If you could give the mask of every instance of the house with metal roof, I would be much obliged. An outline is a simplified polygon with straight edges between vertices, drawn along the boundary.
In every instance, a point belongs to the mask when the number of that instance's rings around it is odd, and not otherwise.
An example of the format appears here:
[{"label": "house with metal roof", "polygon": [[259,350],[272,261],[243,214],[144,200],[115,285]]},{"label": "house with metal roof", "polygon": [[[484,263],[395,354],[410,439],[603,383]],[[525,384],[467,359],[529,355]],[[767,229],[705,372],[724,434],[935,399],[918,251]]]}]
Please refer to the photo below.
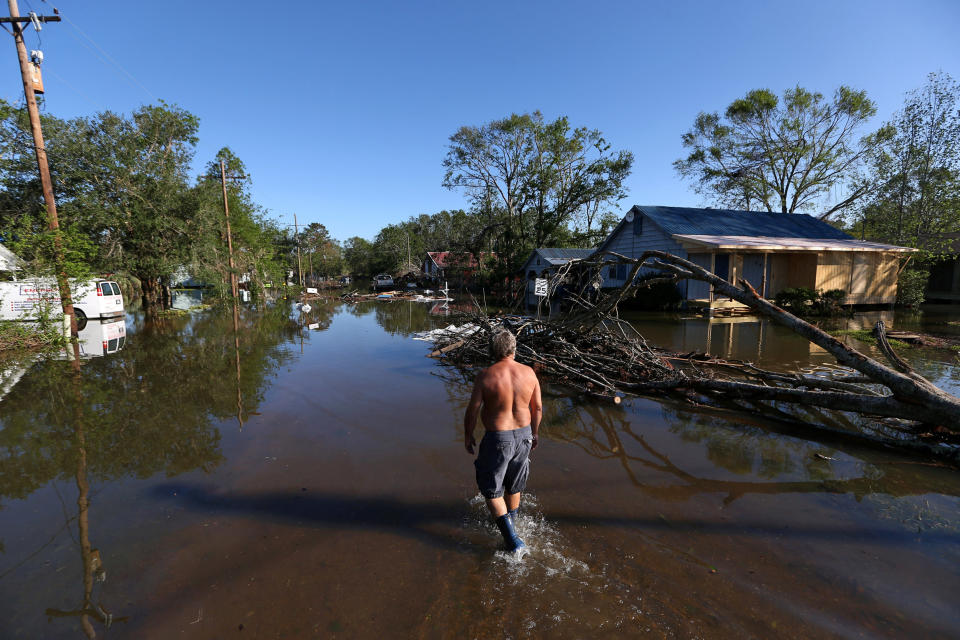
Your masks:
[{"label": "house with metal roof", "polygon": [[[804,287],[822,290],[843,289],[847,294],[845,304],[891,304],[895,301],[900,258],[916,249],[857,240],[840,230],[811,215],[659,206],[633,206],[597,250],[614,252],[634,259],[649,250],[661,250],[691,261],[732,283],[745,279],[764,297],[772,298],[785,288]],[[707,283],[691,280],[680,283],[681,294],[690,305],[714,308],[742,306],[731,300],[718,298]],[[603,287],[614,287],[623,285],[629,272],[625,265],[603,267]]]},{"label": "house with metal roof", "polygon": [[537,278],[544,277],[555,272],[558,267],[568,264],[571,260],[588,258],[594,253],[596,249],[564,248],[538,248],[533,251],[528,259],[520,270],[526,280],[526,296],[528,305],[536,305],[538,301],[534,293],[534,282]]},{"label": "house with metal roof", "polygon": [[596,249],[564,248],[539,248],[534,250],[520,271],[528,278],[540,277],[546,270],[565,265],[574,259],[586,259],[594,253]]}]

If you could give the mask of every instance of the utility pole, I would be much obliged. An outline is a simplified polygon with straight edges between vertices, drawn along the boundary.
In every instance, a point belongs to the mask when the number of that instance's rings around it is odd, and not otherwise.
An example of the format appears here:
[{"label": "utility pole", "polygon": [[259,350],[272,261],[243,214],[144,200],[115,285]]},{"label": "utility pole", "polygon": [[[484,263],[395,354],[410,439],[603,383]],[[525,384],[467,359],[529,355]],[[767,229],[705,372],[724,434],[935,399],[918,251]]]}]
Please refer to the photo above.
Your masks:
[{"label": "utility pole", "polygon": [[53,232],[54,246],[54,264],[64,317],[65,326],[69,323],[71,333],[75,335],[77,331],[77,326],[70,287],[64,267],[63,249],[56,206],[42,131],[40,117],[33,84],[31,65],[23,38],[23,24],[32,23],[38,28],[39,23],[60,22],[60,16],[40,16],[20,17],[16,0],[8,0],[10,17],[0,17],[0,23],[11,23],[17,51],[36,155],[47,213],[48,229]]},{"label": "utility pole", "polygon": [[220,164],[223,199],[226,223],[226,227],[228,247],[228,262],[230,274],[230,282],[232,296],[235,300],[238,296],[238,286],[233,257],[232,236],[231,230],[226,183],[225,163],[221,159]]},{"label": "utility pole", "polygon": [[298,275],[299,283],[302,289],[304,285],[302,270],[301,256],[300,249],[300,243],[298,227],[296,214],[294,212],[294,221],[295,227],[296,243],[298,262]]}]

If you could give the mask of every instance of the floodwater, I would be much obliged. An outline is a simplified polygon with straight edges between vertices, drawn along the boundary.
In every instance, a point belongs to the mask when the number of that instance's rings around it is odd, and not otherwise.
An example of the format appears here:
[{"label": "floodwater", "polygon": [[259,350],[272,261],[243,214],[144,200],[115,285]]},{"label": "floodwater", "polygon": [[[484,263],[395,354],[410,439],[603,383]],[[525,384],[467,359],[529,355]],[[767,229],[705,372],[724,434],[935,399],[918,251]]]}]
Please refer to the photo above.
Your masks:
[{"label": "floodwater", "polygon": [[[138,316],[127,316],[123,339],[112,348],[89,345],[77,376],[68,361],[52,359],[5,368],[0,405],[0,638],[620,638],[846,638],[955,637],[960,626],[960,473],[932,461],[838,441],[805,439],[753,416],[696,412],[685,406],[643,398],[607,405],[545,386],[545,420],[518,526],[532,552],[519,562],[498,551],[498,538],[475,488],[470,457],[463,451],[461,419],[470,391],[469,380],[425,357],[430,347],[409,334],[451,322],[427,303],[319,304],[306,318],[282,306],[242,311],[237,335],[229,312],[211,309],[146,325]],[[650,314],[633,318],[650,341],[674,349],[697,349],[790,370],[825,366],[831,359],[795,336],[766,324]],[[957,391],[960,363],[953,353],[910,356],[938,383]],[[960,310],[885,317],[889,327],[959,329]],[[844,322],[871,325],[874,315]]]}]

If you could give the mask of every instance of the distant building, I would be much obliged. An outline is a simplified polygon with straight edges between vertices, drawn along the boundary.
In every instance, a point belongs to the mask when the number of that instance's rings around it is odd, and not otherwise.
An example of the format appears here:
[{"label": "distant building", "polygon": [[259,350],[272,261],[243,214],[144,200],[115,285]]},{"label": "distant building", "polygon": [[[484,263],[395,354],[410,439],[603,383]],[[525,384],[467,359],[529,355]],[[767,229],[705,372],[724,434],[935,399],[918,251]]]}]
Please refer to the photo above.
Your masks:
[{"label": "distant building", "polygon": [[951,251],[953,255],[948,259],[935,263],[931,268],[925,299],[932,302],[960,302],[960,232],[947,234],[947,239],[952,240]]},{"label": "distant building", "polygon": [[586,259],[594,253],[595,249],[563,248],[538,248],[533,251],[522,267],[521,272],[526,280],[526,299],[527,305],[536,305],[538,301],[534,293],[534,282],[536,278],[547,277],[555,272],[558,267],[568,264],[573,259]]},{"label": "distant building", "polygon": [[[840,230],[810,215],[676,207],[634,206],[597,250],[615,252],[628,257],[638,257],[648,250],[664,251],[693,262],[732,283],[745,279],[764,297],[771,298],[784,288],[801,287],[824,290],[841,289],[848,293],[844,304],[893,304],[896,299],[898,267],[902,255],[915,249],[857,240]],[[680,284],[680,293],[690,305],[714,308],[740,305],[734,301],[716,296],[711,285],[689,279]],[[615,287],[624,284],[629,272],[625,265],[603,267],[603,287]]]},{"label": "distant building", "polygon": [[[473,254],[465,252],[442,251],[444,252],[427,252],[423,265],[422,271],[427,278],[439,283],[446,280],[453,284],[466,284],[470,282],[477,271],[481,268],[481,264]],[[484,252],[479,255],[482,262],[496,254]]]},{"label": "distant building", "polygon": [[170,277],[170,285],[174,288],[204,288],[212,285],[196,278],[186,265],[180,265],[173,273]]}]

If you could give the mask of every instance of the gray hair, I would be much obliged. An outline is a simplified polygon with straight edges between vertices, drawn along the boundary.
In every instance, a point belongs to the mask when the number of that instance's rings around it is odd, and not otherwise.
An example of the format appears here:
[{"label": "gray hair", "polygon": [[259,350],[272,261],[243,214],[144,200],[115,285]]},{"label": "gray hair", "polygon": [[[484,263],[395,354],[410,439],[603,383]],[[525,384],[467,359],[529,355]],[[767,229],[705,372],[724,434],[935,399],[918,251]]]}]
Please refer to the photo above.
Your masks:
[{"label": "gray hair", "polygon": [[515,354],[516,348],[516,339],[510,331],[505,329],[498,329],[491,336],[489,346],[491,356],[496,362],[510,355]]}]

